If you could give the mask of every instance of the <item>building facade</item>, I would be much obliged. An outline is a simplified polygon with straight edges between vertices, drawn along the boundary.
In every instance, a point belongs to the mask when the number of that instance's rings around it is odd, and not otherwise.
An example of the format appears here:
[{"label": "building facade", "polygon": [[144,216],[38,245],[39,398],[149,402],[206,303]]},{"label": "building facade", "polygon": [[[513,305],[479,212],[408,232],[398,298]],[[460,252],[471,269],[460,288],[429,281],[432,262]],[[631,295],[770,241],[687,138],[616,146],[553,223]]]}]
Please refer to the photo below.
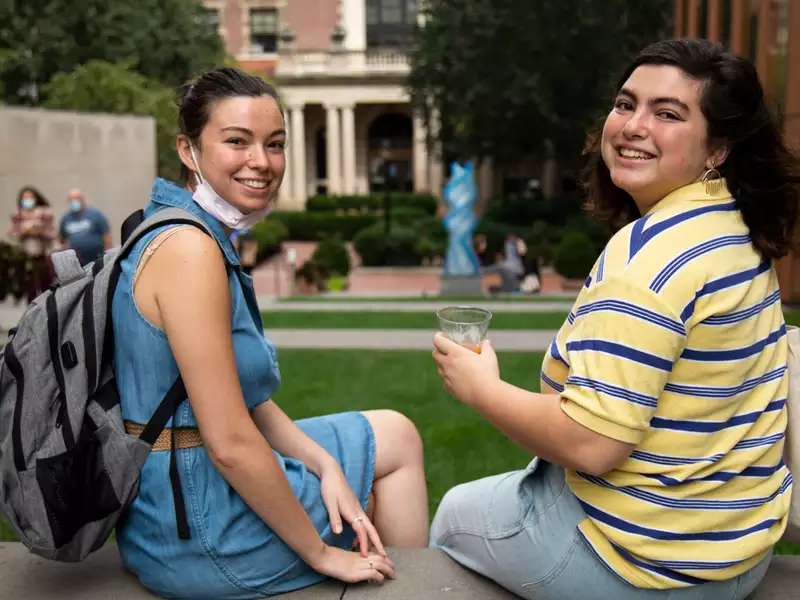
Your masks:
[{"label": "building facade", "polygon": [[[702,37],[722,43],[733,53],[750,59],[756,65],[767,99],[781,121],[787,143],[800,156],[800,0],[702,0],[674,0],[674,37]],[[786,302],[800,302],[800,256],[796,252],[778,262],[778,272],[781,283],[782,299]]]},{"label": "building facade", "polygon": [[218,29],[228,51],[245,69],[265,75],[275,83],[285,106],[289,136],[287,151],[287,171],[281,191],[280,206],[285,209],[303,209],[308,197],[317,193],[340,194],[362,194],[387,188],[395,190],[440,193],[442,186],[442,167],[434,152],[428,150],[424,125],[413,113],[404,81],[409,71],[408,48],[418,17],[416,0],[203,0],[210,24]]}]

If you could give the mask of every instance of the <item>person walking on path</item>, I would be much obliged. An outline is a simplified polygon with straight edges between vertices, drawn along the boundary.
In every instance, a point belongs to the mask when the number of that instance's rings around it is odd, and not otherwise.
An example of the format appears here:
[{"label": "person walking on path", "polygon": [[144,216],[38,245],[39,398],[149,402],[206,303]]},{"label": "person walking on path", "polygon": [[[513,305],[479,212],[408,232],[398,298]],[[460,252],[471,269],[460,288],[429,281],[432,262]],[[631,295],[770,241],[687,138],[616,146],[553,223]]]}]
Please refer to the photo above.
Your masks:
[{"label": "person walking on path", "polygon": [[10,237],[17,240],[28,260],[30,265],[27,274],[26,295],[29,303],[49,286],[52,276],[52,271],[48,260],[55,236],[53,213],[47,200],[37,189],[31,186],[25,186],[19,191],[17,199],[17,210],[11,217],[11,224],[8,232]]},{"label": "person walking on path", "polygon": [[[144,216],[171,207],[188,211],[208,224],[215,237],[188,225],[167,225],[144,236],[124,261],[112,308],[115,348],[115,367],[123,415],[130,432],[142,427],[180,374],[188,394],[169,425],[177,443],[177,466],[183,503],[174,502],[170,476],[170,452],[151,451],[142,471],[138,493],[116,534],[123,563],[153,592],[170,598],[251,599],[297,590],[331,577],[348,582],[382,581],[396,572],[383,546],[425,547],[428,533],[427,501],[421,438],[410,420],[397,412],[380,410],[348,412],[292,421],[271,398],[281,382],[275,348],[264,336],[251,279],[243,270],[229,238],[232,231],[252,226],[274,206],[285,169],[286,127],[276,91],[261,79],[230,67],[207,72],[180,89],[177,148],[182,165],[182,185],[156,179]],[[176,533],[182,515],[185,519],[183,538]]]},{"label": "person walking on path", "polygon": [[68,211],[61,219],[59,230],[59,235],[62,246],[75,250],[82,265],[92,262],[103,255],[104,251],[111,247],[112,242],[107,219],[99,209],[87,205],[85,198],[81,190],[76,188],[69,191],[67,199],[68,205]]},{"label": "person walking on path", "polygon": [[613,236],[595,264],[568,317],[546,354],[541,375],[541,393],[532,393],[501,381],[496,355],[488,341],[477,355],[439,335],[434,339],[436,365],[450,394],[478,411],[507,436],[537,457],[524,469],[457,486],[444,496],[431,526],[431,544],[526,599],[744,599],[766,574],[773,548],[785,530],[793,483],[782,457],[787,420],[787,340],[774,261],[788,252],[793,240],[798,208],[798,164],[785,146],[764,101],[754,65],[705,40],[669,40],[646,47],[626,69],[596,147],[589,179],[589,199],[595,214],[628,223]]}]

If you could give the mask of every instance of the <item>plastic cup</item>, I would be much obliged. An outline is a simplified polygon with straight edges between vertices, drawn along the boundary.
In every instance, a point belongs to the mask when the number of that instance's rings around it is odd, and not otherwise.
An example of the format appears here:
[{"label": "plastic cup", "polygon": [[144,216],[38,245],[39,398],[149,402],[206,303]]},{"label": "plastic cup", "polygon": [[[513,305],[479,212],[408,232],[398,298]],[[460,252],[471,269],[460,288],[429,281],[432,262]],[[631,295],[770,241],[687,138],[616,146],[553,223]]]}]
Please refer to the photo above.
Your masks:
[{"label": "plastic cup", "polygon": [[438,319],[440,331],[449,339],[475,352],[480,354],[481,344],[486,337],[492,316],[491,312],[482,308],[466,306],[450,306],[439,309],[436,313]]}]

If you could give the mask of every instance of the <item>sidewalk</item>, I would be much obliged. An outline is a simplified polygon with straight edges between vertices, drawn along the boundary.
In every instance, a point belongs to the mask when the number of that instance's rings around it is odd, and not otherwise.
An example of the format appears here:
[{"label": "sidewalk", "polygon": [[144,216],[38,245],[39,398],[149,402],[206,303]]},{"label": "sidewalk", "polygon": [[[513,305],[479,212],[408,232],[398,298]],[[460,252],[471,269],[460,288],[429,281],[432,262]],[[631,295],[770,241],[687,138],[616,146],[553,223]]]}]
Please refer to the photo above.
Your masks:
[{"label": "sidewalk", "polygon": [[[433,350],[433,342],[434,330],[401,329],[393,330],[347,329],[266,329],[265,333],[268,339],[280,348],[337,349],[392,350]],[[490,332],[489,337],[496,351],[508,351],[523,352],[543,351],[547,349],[556,332],[551,330],[498,330]]]},{"label": "sidewalk", "polygon": [[[380,301],[373,302],[365,301],[329,301],[301,301],[283,302],[277,301],[273,298],[261,296],[257,299],[260,309],[267,312],[304,312],[308,311],[317,312],[420,312],[433,313],[440,308],[465,303],[444,298],[427,301],[402,302]],[[560,300],[537,302],[500,302],[487,299],[486,301],[470,301],[469,305],[483,308],[494,313],[513,313],[566,312],[571,309],[573,302]]]},{"label": "sidewalk", "polygon": [[[376,330],[364,329],[266,329],[265,334],[278,348],[417,350],[431,350],[434,331],[421,329]],[[499,330],[491,332],[490,337],[497,351],[542,351],[546,349],[556,332],[547,330]],[[319,310],[323,311],[340,310],[416,310],[433,311],[435,307],[444,306],[446,302],[419,303],[422,307],[408,307],[408,303],[356,303],[356,308],[350,308],[351,303],[310,303],[300,303],[304,308],[291,308],[287,310]],[[24,302],[17,305],[8,301],[0,303],[0,344],[4,343],[6,332],[17,323],[25,308]],[[517,309],[516,303],[497,306],[501,311]],[[276,304],[263,304],[260,299],[259,304],[263,310],[276,310]],[[283,303],[279,309],[284,310],[296,303]],[[524,304],[522,310],[530,310],[530,305]],[[495,306],[487,302],[485,306]],[[385,304],[399,308],[389,308]]]}]

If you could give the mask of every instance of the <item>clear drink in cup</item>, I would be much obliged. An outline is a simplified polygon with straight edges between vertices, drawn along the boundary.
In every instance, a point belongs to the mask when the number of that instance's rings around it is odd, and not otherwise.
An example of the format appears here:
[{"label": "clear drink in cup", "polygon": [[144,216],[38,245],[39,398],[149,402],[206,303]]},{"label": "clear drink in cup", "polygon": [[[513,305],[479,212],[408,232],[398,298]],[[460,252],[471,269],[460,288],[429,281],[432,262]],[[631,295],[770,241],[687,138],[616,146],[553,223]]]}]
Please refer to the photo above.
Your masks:
[{"label": "clear drink in cup", "polygon": [[486,337],[492,313],[482,308],[466,306],[452,306],[439,309],[436,313],[438,319],[440,331],[449,339],[475,352],[480,354],[481,344]]}]

